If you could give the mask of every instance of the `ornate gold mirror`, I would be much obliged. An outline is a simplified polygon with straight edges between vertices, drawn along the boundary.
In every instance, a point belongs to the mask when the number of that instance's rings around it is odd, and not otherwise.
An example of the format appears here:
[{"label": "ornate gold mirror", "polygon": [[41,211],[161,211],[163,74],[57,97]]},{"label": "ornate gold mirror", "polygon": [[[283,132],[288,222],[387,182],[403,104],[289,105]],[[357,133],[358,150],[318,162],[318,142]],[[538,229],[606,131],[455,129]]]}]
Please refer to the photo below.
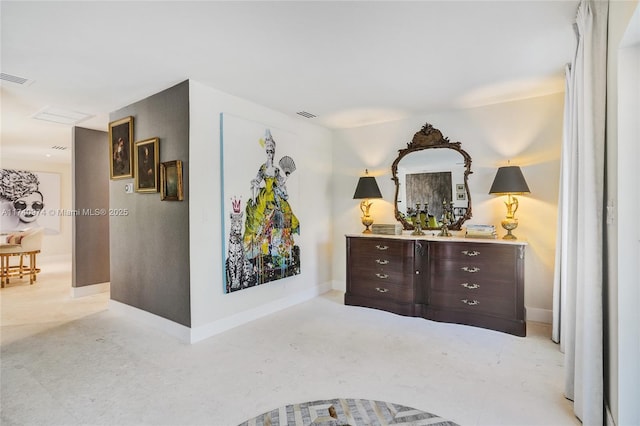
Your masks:
[{"label": "ornate gold mirror", "polygon": [[415,229],[418,223],[421,229],[437,230],[441,228],[444,222],[449,230],[460,230],[463,223],[472,217],[472,207],[468,182],[468,176],[471,172],[471,158],[467,152],[462,149],[460,142],[451,142],[437,129],[427,122],[414,136],[405,149],[400,149],[398,156],[392,165],[392,178],[396,186],[394,206],[396,220],[401,222],[405,230]]}]

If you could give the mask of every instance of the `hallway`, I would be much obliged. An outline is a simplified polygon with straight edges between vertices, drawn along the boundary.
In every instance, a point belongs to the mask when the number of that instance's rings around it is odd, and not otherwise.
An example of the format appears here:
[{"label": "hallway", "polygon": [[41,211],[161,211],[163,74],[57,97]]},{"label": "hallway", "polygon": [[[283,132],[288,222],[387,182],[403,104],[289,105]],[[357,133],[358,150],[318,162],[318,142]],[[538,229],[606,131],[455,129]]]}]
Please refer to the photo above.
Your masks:
[{"label": "hallway", "polygon": [[71,264],[67,262],[50,263],[40,264],[42,271],[37,277],[37,281],[30,287],[28,279],[12,279],[10,284],[0,293],[1,301],[1,318],[2,330],[0,341],[4,345],[28,337],[59,326],[65,323],[108,309],[109,292],[73,299],[71,295]]}]

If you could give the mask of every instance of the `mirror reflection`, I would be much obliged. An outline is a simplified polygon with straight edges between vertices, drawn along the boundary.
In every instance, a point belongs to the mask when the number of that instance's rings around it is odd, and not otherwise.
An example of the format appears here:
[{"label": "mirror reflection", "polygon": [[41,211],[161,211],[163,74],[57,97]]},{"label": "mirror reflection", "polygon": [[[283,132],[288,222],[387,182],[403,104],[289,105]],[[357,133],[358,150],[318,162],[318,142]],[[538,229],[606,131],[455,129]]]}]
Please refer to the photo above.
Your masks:
[{"label": "mirror reflection", "polygon": [[464,188],[464,159],[458,152],[446,149],[426,150],[418,151],[404,157],[398,164],[398,177],[401,189],[399,193],[397,202],[399,211],[406,215],[410,216],[414,214],[416,210],[427,211],[429,216],[441,221],[446,209],[453,205],[455,216],[462,216],[468,207],[467,197]]},{"label": "mirror reflection", "polygon": [[405,229],[414,229],[419,222],[421,229],[440,229],[444,223],[450,229],[459,230],[464,222],[471,217],[471,202],[467,182],[471,160],[468,154],[460,148],[460,142],[452,143],[437,130],[427,123],[421,131],[417,133],[406,149],[399,150],[399,155],[392,165],[393,180],[396,184],[395,215]]}]

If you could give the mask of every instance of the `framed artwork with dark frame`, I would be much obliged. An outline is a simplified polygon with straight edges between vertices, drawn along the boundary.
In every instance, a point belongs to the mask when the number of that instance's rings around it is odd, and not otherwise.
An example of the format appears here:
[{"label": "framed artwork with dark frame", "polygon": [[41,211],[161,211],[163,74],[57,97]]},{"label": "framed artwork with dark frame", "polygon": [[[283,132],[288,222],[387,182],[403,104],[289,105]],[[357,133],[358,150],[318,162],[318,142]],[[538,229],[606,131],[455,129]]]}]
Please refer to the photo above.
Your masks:
[{"label": "framed artwork with dark frame", "polygon": [[159,138],[156,137],[136,142],[134,151],[135,177],[135,191],[145,193],[158,192],[158,175],[159,153]]},{"label": "framed artwork with dark frame", "polygon": [[160,176],[161,200],[166,201],[182,201],[183,197],[182,160],[173,160],[175,161],[164,162],[160,164]]},{"label": "framed artwork with dark frame", "polygon": [[133,169],[132,164],[133,154],[132,150],[133,132],[133,117],[129,116],[109,123],[109,132],[110,172],[110,179],[116,179],[129,178],[133,177]]}]

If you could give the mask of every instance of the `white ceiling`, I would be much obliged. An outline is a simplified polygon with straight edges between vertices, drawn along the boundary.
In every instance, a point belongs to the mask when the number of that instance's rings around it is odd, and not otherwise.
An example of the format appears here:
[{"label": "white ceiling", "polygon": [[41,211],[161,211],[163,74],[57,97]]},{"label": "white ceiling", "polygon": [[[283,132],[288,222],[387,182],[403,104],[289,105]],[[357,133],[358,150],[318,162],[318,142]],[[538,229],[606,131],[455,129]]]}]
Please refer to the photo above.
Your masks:
[{"label": "white ceiling", "polygon": [[69,153],[51,149],[52,145],[70,146],[71,126],[43,122],[30,117],[47,105],[94,115],[78,126],[107,130],[108,113],[183,81],[187,78],[299,118],[295,112],[308,111],[318,116],[310,121],[330,128],[355,127],[438,110],[473,106],[557,92],[564,89],[564,66],[574,54],[575,38],[572,26],[578,1],[355,1],[162,2],[158,1],[128,2],[17,2],[0,1],[2,72],[31,80],[33,84],[21,86],[2,81],[2,157],[23,156],[68,160]]}]

